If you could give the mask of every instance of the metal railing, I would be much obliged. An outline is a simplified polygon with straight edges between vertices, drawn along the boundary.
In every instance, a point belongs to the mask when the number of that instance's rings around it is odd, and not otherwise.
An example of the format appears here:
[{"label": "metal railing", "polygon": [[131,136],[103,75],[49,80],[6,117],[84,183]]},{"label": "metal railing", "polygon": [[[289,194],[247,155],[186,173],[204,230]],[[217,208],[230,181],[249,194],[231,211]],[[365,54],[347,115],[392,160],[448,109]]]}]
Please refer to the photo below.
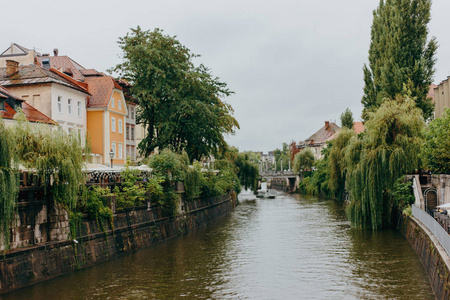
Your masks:
[{"label": "metal railing", "polygon": [[447,253],[450,256],[450,236],[434,218],[424,211],[412,204],[412,215],[425,225],[432,233],[438,240]]}]

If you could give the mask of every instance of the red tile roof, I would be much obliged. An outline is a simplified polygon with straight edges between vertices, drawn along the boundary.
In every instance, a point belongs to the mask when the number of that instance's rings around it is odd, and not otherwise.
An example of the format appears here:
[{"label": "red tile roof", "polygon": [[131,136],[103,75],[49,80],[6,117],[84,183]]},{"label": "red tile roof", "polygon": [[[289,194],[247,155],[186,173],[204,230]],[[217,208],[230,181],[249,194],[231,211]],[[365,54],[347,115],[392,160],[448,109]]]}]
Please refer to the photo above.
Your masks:
[{"label": "red tile roof", "polygon": [[354,122],[353,125],[353,129],[356,134],[358,134],[364,132],[364,123],[362,122]]},{"label": "red tile roof", "polygon": [[[58,123],[56,122],[44,114],[25,102],[24,100],[17,97],[6,89],[0,85],[0,97],[5,98],[10,98],[21,102],[22,110],[26,117],[28,121],[33,122],[40,122],[55,125]],[[5,110],[0,110],[1,117],[5,119],[13,119],[17,112],[6,102],[5,105]]]},{"label": "red tile roof", "polygon": [[88,85],[88,90],[91,95],[88,103],[87,108],[96,108],[107,107],[113,92],[113,89],[116,88],[121,90],[122,89],[111,76],[103,76],[101,77],[86,77],[86,81],[85,81]]},{"label": "red tile roof", "polygon": [[43,67],[42,62],[43,59],[49,59],[50,65],[50,67],[64,73],[64,72],[71,73],[74,79],[79,80],[83,80],[84,78],[83,74],[81,73],[85,68],[67,56],[37,56],[36,59],[40,67]]}]

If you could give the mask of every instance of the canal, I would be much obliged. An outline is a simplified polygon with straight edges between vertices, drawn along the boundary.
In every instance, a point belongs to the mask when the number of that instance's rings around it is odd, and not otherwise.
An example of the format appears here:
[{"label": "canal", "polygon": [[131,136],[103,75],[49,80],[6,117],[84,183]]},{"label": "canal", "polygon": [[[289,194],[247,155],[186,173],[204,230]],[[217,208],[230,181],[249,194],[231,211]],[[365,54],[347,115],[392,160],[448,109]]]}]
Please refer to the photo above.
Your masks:
[{"label": "canal", "polygon": [[173,299],[177,298],[194,299],[383,299],[435,299],[425,273],[416,255],[402,235],[393,230],[376,233],[351,229],[342,206],[330,200],[324,200],[309,196],[283,194],[274,199],[257,199],[251,194],[240,194],[240,204],[233,213],[209,225],[163,243],[111,261],[1,296],[0,299]]}]

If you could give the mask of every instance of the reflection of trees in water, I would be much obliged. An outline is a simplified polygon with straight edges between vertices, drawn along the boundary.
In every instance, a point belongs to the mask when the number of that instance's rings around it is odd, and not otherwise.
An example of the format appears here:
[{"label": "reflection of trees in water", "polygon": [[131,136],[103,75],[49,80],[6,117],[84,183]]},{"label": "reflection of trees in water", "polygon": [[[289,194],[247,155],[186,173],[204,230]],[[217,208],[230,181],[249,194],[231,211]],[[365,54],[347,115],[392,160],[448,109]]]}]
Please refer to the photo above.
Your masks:
[{"label": "reflection of trees in water", "polygon": [[361,293],[353,295],[357,297],[372,298],[384,297],[388,298],[405,299],[413,298],[420,299],[434,299],[434,295],[432,291],[426,275],[415,253],[406,240],[399,232],[392,230],[388,230],[376,232],[351,228],[350,233],[352,245],[350,252],[348,264],[352,267],[353,278],[351,284],[359,287]]}]

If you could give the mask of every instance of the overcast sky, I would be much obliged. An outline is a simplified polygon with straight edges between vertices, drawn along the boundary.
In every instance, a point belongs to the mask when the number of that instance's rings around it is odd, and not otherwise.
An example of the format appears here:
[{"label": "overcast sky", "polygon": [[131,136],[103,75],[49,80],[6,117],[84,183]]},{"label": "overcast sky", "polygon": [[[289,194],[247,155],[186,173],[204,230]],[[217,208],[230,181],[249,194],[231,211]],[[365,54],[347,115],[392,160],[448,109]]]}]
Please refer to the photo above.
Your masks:
[{"label": "overcast sky", "polygon": [[[120,1],[77,1],[21,0],[2,3],[0,23],[0,53],[13,42],[28,48],[34,48],[41,53],[50,53],[57,47],[60,55],[68,55],[84,67],[104,71],[120,62],[120,50],[117,43],[118,39],[137,26],[147,30],[162,28],[166,34],[174,35],[194,53],[202,55],[195,62],[204,64],[212,70],[213,75],[220,77],[235,94],[223,100],[232,105],[241,128],[235,135],[227,138],[228,142],[242,150],[269,151],[280,147],[283,142],[304,140],[321,127],[326,119],[339,122],[340,114],[348,107],[353,111],[355,121],[360,120],[363,81],[362,66],[367,61],[373,9],[377,7],[379,0],[302,0],[214,1],[210,0]],[[435,80],[436,84],[449,75],[450,67],[449,0],[433,0],[430,35],[436,37],[440,46],[438,50]]]}]

